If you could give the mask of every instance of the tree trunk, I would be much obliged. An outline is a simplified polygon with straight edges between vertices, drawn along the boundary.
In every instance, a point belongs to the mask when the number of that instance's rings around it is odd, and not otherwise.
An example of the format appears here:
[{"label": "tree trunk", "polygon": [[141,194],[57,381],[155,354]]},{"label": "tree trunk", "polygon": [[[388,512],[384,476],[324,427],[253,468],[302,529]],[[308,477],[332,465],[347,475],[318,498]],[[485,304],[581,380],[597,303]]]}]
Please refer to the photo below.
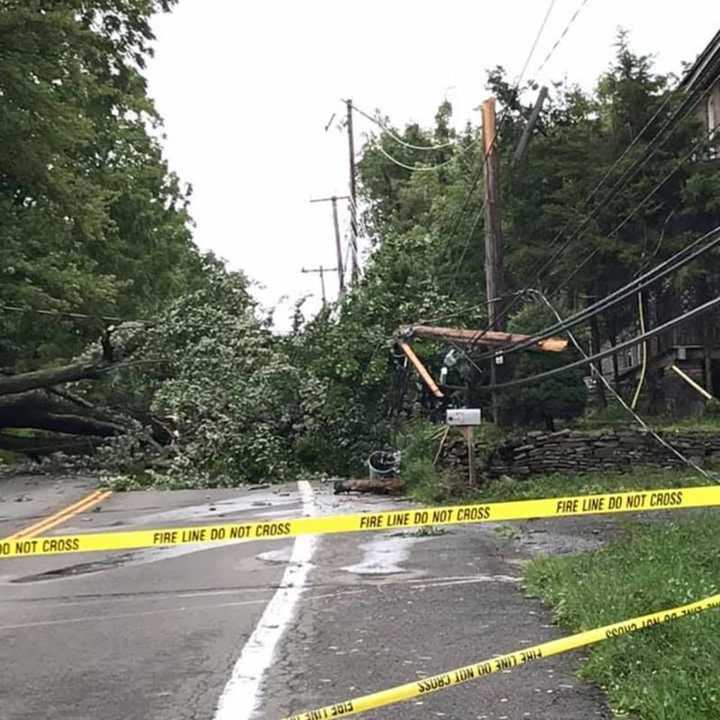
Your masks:
[{"label": "tree trunk", "polygon": [[[125,322],[118,326],[107,330],[100,339],[100,347],[96,353],[94,360],[81,362],[8,376],[0,376],[0,395],[15,394],[81,380],[96,379],[115,367],[124,359],[132,355],[141,345],[146,325],[140,322]],[[113,340],[117,335],[121,341],[114,343]]]},{"label": "tree trunk", "polygon": [[0,449],[26,455],[33,458],[37,458],[59,452],[67,454],[82,454],[91,452],[107,439],[88,436],[77,437],[69,436],[43,437],[19,437],[0,433]]},{"label": "tree trunk", "polygon": [[112,364],[102,363],[93,364],[81,363],[7,376],[0,376],[0,396],[23,393],[35,389],[44,388],[63,383],[87,379],[96,379],[113,366]]},{"label": "tree trunk", "polygon": [[399,478],[393,477],[391,478],[361,479],[341,481],[334,482],[334,493],[337,494],[348,492],[375,493],[376,494],[398,494],[404,490],[404,482]]},{"label": "tree trunk", "polygon": [[0,428],[21,428],[47,430],[71,434],[77,434],[107,437],[122,434],[127,428],[120,424],[102,417],[102,413],[98,412],[101,417],[94,416],[89,408],[79,407],[61,399],[53,398],[38,390],[0,397]]},{"label": "tree trunk", "polygon": [[[22,437],[5,433],[0,435],[0,448],[37,457],[55,452],[78,453],[91,451],[106,438],[123,434],[133,426],[131,418],[111,410],[95,406],[85,398],[70,391],[56,386],[82,380],[93,380],[118,367],[140,347],[144,337],[145,323],[129,322],[107,329],[100,340],[100,347],[92,358],[60,366],[13,375],[0,376],[0,429],[26,429],[61,433],[57,436]],[[147,442],[159,449],[159,442],[171,443],[175,438],[174,428],[161,418],[150,418],[156,440],[148,434]]]}]

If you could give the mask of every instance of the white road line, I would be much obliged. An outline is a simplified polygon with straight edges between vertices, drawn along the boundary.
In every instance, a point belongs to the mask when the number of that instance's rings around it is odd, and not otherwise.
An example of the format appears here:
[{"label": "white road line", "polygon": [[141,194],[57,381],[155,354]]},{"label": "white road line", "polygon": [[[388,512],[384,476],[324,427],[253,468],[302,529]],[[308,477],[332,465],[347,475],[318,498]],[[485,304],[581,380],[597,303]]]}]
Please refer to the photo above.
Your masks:
[{"label": "white road line", "polygon": [[[312,566],[311,561],[318,543],[317,536],[300,536],[295,539],[290,559],[280,584],[282,588],[277,591],[266,608],[257,626],[245,645],[233,669],[232,674],[219,700],[214,720],[251,720],[260,702],[260,688],[265,673],[271,666],[277,645],[294,616],[296,606],[305,588],[305,584]],[[299,480],[298,485],[304,514],[312,514],[314,507],[314,498],[312,488],[308,482]]]}]

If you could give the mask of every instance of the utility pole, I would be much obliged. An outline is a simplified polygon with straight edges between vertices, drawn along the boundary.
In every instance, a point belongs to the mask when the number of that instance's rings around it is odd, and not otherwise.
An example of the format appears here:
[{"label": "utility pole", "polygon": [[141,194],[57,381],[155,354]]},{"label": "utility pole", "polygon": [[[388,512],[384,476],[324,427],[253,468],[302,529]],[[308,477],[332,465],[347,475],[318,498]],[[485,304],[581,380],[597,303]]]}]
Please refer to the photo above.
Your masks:
[{"label": "utility pole", "polygon": [[327,304],[326,295],[326,291],[324,277],[324,272],[333,272],[339,269],[336,267],[324,267],[321,265],[315,268],[301,268],[301,273],[318,273],[320,277],[321,284],[322,300],[323,308],[325,308]]},{"label": "utility pole", "polygon": [[524,160],[528,145],[532,134],[536,126],[544,103],[548,95],[548,87],[542,86],[537,97],[536,102],[530,115],[514,154],[511,166],[513,168]]},{"label": "utility pole", "polygon": [[354,140],[353,125],[353,107],[351,98],[346,100],[347,124],[349,151],[350,193],[351,215],[351,257],[352,281],[356,280],[359,272],[357,244],[358,235],[357,214],[357,193]]},{"label": "utility pole", "polygon": [[338,218],[337,203],[337,199],[350,200],[350,196],[336,196],[334,195],[330,197],[311,199],[310,203],[327,202],[332,202],[333,220],[335,239],[339,285],[339,296],[341,299],[344,294],[344,266],[342,254],[342,248]]},{"label": "utility pole", "polygon": [[[485,216],[485,258],[486,292],[488,311],[488,325],[491,330],[504,330],[505,324],[503,316],[504,275],[503,242],[499,180],[499,157],[496,145],[496,124],[495,97],[484,101],[482,105],[482,127],[484,154]],[[497,365],[502,356],[498,356],[491,359],[491,387],[496,384]],[[498,423],[499,401],[496,393],[492,391],[493,422]]]}]

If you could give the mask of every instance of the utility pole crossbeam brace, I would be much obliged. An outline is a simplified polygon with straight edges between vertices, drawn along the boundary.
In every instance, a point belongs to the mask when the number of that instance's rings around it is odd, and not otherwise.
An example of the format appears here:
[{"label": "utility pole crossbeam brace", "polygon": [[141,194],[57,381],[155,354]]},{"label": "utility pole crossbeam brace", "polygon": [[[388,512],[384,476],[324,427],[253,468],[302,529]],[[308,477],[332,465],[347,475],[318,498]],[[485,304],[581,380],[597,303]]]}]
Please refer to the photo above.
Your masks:
[{"label": "utility pole crossbeam brace", "polygon": [[440,389],[428,371],[413,350],[405,340],[398,340],[398,345],[410,362],[414,367],[423,381],[436,398],[441,399],[445,397],[443,392]]},{"label": "utility pole crossbeam brace", "polygon": [[[437,399],[442,399],[446,397],[425,366],[415,353],[409,343],[415,337],[444,341],[451,341],[457,344],[476,344],[479,331],[457,328],[451,328],[416,325],[399,327],[395,336],[397,344],[413,366],[426,386]],[[520,343],[526,341],[529,336],[504,332],[487,331],[482,334],[480,344],[491,346],[496,345],[505,346],[509,343]],[[543,352],[561,352],[568,348],[568,339],[557,337],[551,337],[540,341],[527,349]]]},{"label": "utility pole crossbeam brace", "polygon": [[[490,347],[518,344],[525,342],[529,339],[528,335],[496,331],[481,331],[469,329],[420,325],[406,327],[402,332],[405,336],[409,336],[450,341],[460,344],[483,345]],[[568,340],[560,337],[551,337],[540,340],[526,349],[547,352],[562,352],[568,348]]]},{"label": "utility pole crossbeam brace", "polygon": [[324,272],[334,272],[339,269],[336,267],[327,267],[319,266],[315,268],[301,268],[301,272],[305,274],[312,273],[319,273],[321,284],[322,300],[323,308],[327,306],[326,292],[324,276]]}]

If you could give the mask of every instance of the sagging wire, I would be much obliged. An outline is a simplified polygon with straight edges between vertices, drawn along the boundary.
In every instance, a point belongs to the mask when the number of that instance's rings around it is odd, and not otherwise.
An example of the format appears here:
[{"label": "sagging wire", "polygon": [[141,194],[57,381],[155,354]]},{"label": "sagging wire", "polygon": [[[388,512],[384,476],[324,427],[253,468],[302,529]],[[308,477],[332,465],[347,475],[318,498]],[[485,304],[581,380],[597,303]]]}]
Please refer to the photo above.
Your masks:
[{"label": "sagging wire", "polygon": [[393,140],[399,144],[409,149],[421,151],[434,151],[456,147],[458,142],[452,141],[440,144],[436,144],[424,146],[412,144],[406,141],[393,132],[388,126],[377,118],[362,110],[354,104],[351,104],[352,109],[379,127]]},{"label": "sagging wire", "polygon": [[[718,480],[692,460],[684,455],[676,448],[668,442],[646,423],[644,419],[632,408],[628,405],[621,395],[602,373],[602,369],[591,364],[591,371],[595,376],[616,399],[642,429],[649,433],[659,444],[669,451],[685,464],[706,479],[717,484]],[[543,293],[535,289],[529,289],[528,293],[539,298],[553,314],[559,323],[564,322],[559,313]],[[568,335],[575,347],[585,360],[590,360],[590,357],[581,345],[572,331],[567,330]]]},{"label": "sagging wire", "polygon": [[[648,357],[648,344],[646,340],[642,345],[642,361],[641,374],[631,404],[632,411],[636,409],[640,394],[644,384],[646,374]],[[645,318],[643,304],[643,296],[642,292],[638,292],[638,309],[641,333],[644,334],[646,330],[645,323]]]},{"label": "sagging wire", "polygon": [[385,150],[381,143],[379,141],[376,146],[383,156],[397,166],[413,172],[432,172],[441,168],[445,167],[455,161],[457,156],[454,156],[444,161],[434,165],[419,165],[411,166],[397,159]]},{"label": "sagging wire", "polygon": [[546,56],[545,58],[537,69],[535,74],[538,75],[543,70],[562,41],[566,36],[581,12],[590,0],[582,0],[581,4],[577,8],[566,25],[561,34]]},{"label": "sagging wire", "polygon": [[[531,285],[538,281],[546,270],[554,264],[583,233],[588,225],[617,193],[656,153],[658,140],[675,121],[680,122],[691,112],[695,104],[708,95],[709,89],[698,97],[689,96],[671,115],[645,148],[645,155],[639,162],[624,171],[614,185],[585,219],[573,232],[569,238],[541,267],[534,276]],[[692,149],[643,199],[610,234],[612,235],[620,231],[629,221],[675,173],[689,159],[698,151],[703,144],[711,142],[714,135],[720,128],[716,128],[708,137],[702,138]],[[561,289],[600,251],[597,247],[559,285],[556,289]],[[555,246],[572,223],[571,217],[550,242],[551,249]],[[584,208],[609,176],[607,172],[580,207]],[[503,311],[495,323],[505,318],[516,304],[513,300]],[[649,121],[630,145],[632,146],[651,124]],[[620,159],[626,155],[627,150],[613,164],[610,170],[617,166]],[[478,339],[482,338],[486,332],[493,328],[488,328],[478,334]],[[667,98],[662,107],[668,102]]]}]

